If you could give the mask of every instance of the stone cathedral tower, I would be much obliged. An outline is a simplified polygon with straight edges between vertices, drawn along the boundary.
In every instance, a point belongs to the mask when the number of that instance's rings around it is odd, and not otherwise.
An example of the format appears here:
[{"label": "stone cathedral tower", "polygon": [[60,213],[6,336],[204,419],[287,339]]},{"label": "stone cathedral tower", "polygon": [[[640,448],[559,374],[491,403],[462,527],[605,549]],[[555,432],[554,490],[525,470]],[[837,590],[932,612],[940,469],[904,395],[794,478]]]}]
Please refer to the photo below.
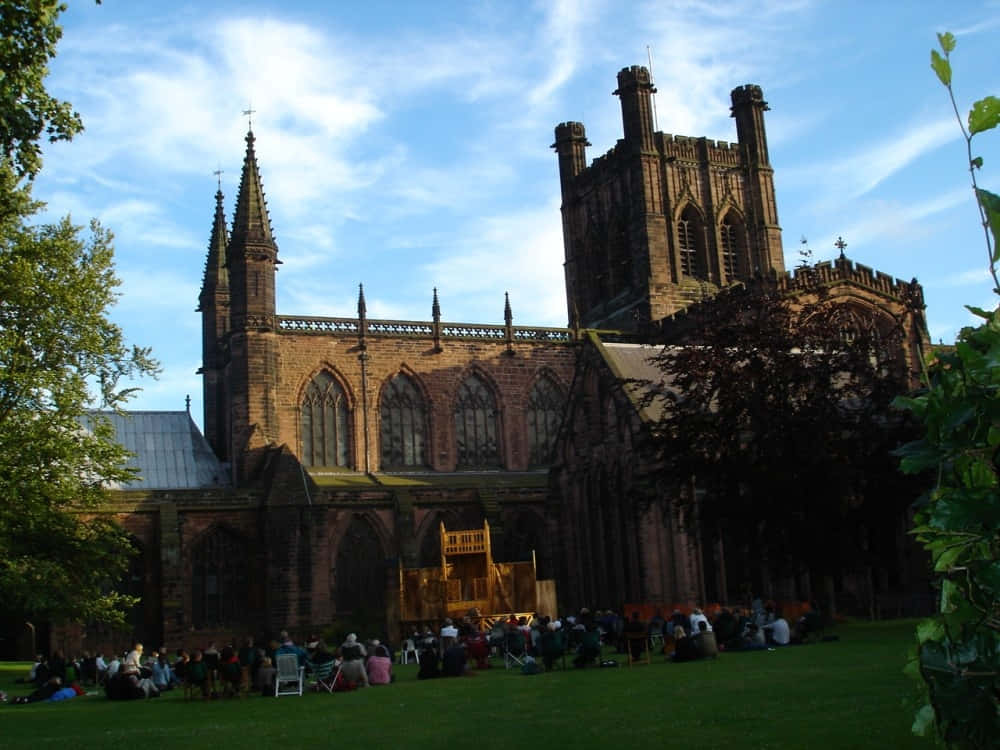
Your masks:
[{"label": "stone cathedral tower", "polygon": [[732,105],[739,141],[734,143],[654,132],[651,96],[656,92],[646,67],[634,66],[620,70],[616,94],[621,100],[624,136],[610,151],[587,167],[586,150],[588,143],[583,123],[567,122],[556,126],[554,148],[558,155],[561,187],[567,297],[570,321],[586,327],[639,331],[727,284],[766,272],[785,271],[763,115],[768,108],[759,86],[748,85],[732,90]]}]

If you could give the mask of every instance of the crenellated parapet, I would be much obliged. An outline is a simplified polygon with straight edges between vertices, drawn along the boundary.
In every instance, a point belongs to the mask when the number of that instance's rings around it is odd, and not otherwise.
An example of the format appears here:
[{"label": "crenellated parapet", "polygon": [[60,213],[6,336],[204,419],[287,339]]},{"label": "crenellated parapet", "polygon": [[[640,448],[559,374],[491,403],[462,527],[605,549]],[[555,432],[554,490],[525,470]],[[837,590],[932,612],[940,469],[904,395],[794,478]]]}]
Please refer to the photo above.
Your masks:
[{"label": "crenellated parapet", "polygon": [[921,285],[915,280],[905,281],[844,257],[840,257],[835,261],[824,261],[811,266],[797,268],[778,277],[777,281],[780,289],[790,291],[805,291],[821,286],[849,283],[877,294],[905,302],[912,309],[923,310],[925,306]]}]

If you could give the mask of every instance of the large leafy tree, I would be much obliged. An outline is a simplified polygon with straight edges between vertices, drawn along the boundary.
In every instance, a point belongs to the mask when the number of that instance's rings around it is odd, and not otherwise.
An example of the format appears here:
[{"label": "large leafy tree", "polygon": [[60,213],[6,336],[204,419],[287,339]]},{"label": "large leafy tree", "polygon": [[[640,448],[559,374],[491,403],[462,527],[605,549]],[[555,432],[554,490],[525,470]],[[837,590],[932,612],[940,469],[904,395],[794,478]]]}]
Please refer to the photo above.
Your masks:
[{"label": "large leafy tree", "polygon": [[757,580],[730,580],[730,584],[760,583],[764,575],[781,576],[811,572],[816,578],[847,569],[863,571],[893,558],[907,495],[889,454],[906,436],[907,420],[889,408],[891,399],[907,388],[907,364],[898,356],[900,331],[893,321],[823,298],[818,285],[809,304],[764,279],[746,286],[734,287],[689,309],[670,333],[671,342],[655,359],[663,378],[647,385],[649,397],[666,403],[648,446],[663,469],[657,478],[678,501],[703,532],[725,539],[727,558]]},{"label": "large leafy tree", "polygon": [[0,267],[0,596],[6,616],[27,615],[56,621],[94,619],[119,622],[130,600],[112,590],[127,568],[131,548],[123,531],[105,516],[95,513],[109,482],[128,480],[124,450],[114,442],[108,422],[89,415],[92,409],[120,407],[132,392],[120,384],[131,376],[155,373],[156,367],[147,350],[126,345],[121,331],[108,317],[117,295],[110,233],[94,222],[87,233],[66,219],[55,224],[30,224],[40,205],[30,198],[30,184],[41,168],[39,139],[68,139],[82,127],[78,116],[46,92],[43,82],[61,32],[57,20],[64,6],[56,2],[1,0],[0,5]]}]

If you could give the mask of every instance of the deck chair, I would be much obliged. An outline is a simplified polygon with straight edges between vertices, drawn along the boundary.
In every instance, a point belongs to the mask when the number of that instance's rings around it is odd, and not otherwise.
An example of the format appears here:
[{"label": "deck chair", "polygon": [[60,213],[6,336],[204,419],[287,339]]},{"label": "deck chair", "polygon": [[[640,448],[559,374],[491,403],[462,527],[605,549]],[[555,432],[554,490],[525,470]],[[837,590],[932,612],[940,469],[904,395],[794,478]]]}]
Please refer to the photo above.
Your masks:
[{"label": "deck chair", "polygon": [[523,633],[518,630],[515,630],[505,633],[503,644],[503,651],[504,655],[505,669],[509,669],[513,663],[523,667],[527,652],[525,639]]},{"label": "deck chair", "polygon": [[276,659],[275,697],[286,695],[303,695],[304,667],[299,666],[297,654],[288,653],[286,654],[277,654]]},{"label": "deck chair", "polygon": [[403,646],[400,650],[399,655],[399,664],[408,664],[411,658],[414,662],[419,662],[419,654],[415,643],[412,638],[408,638],[404,642]]},{"label": "deck chair", "polygon": [[334,688],[337,679],[340,675],[340,664],[335,660],[331,660],[326,662],[315,664],[307,662],[308,667],[316,681],[313,686],[316,691],[325,690],[330,693],[334,692]]},{"label": "deck chair", "polygon": [[635,663],[644,664],[651,664],[651,655],[649,647],[649,639],[645,633],[624,633],[629,668]]}]

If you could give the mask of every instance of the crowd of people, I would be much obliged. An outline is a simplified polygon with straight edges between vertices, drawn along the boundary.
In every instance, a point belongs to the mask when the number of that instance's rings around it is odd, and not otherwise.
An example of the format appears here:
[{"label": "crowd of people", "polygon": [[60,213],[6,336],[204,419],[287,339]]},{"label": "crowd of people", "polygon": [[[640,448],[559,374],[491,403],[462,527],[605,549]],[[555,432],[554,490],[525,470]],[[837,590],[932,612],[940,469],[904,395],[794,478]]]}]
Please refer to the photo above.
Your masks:
[{"label": "crowd of people", "polygon": [[[448,617],[437,628],[428,623],[413,629],[400,648],[419,659],[418,679],[467,676],[490,666],[490,656],[502,656],[507,667],[514,663],[526,673],[549,671],[570,659],[575,667],[616,664],[615,659],[602,659],[605,649],[637,657],[645,650],[660,650],[675,663],[715,657],[719,652],[776,648],[803,640],[819,629],[821,620],[815,605],[790,625],[773,603],[755,599],[750,607],[716,607],[707,613],[696,606],[687,614],[675,608],[668,618],[658,609],[646,622],[636,610],[628,619],[613,611],[581,609],[578,614],[553,617],[511,615],[487,621],[473,610],[456,623]],[[335,675],[325,685],[328,690],[347,690],[391,683],[395,679],[393,647],[376,639],[361,641],[353,632],[336,648],[314,634],[300,646],[283,630],[278,638],[259,648],[250,636],[238,647],[229,642],[220,650],[214,642],[201,649],[177,649],[172,657],[164,646],[148,654],[141,643],[106,660],[104,654],[84,652],[80,658],[69,659],[58,649],[47,659],[39,654],[24,681],[35,688],[29,695],[16,698],[15,703],[66,700],[86,693],[85,686],[100,686],[111,699],[153,698],[182,686],[190,696],[206,698],[248,694],[274,695],[278,657],[293,653],[299,666],[312,675]]]}]

